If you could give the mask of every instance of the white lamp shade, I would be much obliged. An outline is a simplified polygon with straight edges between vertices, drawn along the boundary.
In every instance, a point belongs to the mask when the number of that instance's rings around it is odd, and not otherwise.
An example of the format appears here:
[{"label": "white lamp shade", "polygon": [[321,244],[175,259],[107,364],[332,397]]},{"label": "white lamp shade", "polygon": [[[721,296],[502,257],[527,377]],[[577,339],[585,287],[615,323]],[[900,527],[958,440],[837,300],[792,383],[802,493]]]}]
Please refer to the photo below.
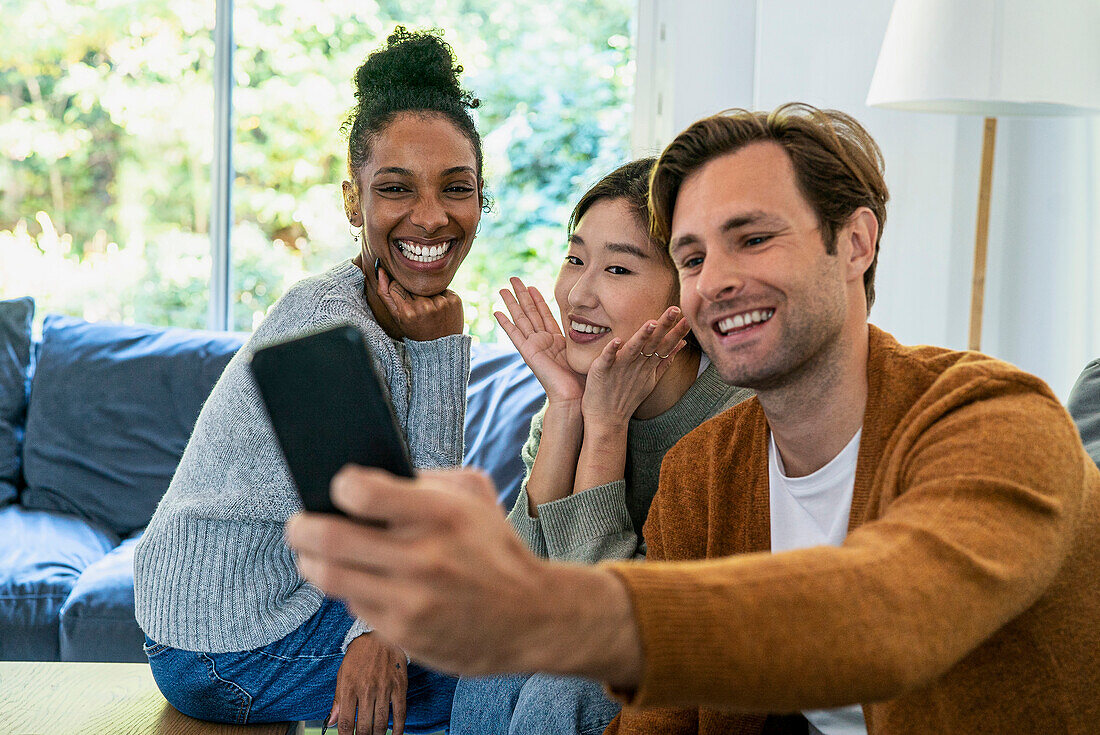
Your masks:
[{"label": "white lamp shade", "polygon": [[896,0],[867,98],[867,105],[909,110],[986,115],[1058,115],[1100,112],[1100,0]]}]

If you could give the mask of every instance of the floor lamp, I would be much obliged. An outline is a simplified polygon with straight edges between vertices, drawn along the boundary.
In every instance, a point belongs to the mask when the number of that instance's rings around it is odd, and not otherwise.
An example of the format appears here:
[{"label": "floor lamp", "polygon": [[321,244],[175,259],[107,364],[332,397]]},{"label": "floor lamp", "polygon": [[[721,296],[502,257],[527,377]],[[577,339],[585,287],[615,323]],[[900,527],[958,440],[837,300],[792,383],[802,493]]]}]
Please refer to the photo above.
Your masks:
[{"label": "floor lamp", "polygon": [[990,206],[997,118],[1008,115],[1047,116],[1100,112],[1100,1],[1091,0],[895,0],[867,99],[867,105],[914,111],[985,116],[971,294],[969,349],[980,350]]}]

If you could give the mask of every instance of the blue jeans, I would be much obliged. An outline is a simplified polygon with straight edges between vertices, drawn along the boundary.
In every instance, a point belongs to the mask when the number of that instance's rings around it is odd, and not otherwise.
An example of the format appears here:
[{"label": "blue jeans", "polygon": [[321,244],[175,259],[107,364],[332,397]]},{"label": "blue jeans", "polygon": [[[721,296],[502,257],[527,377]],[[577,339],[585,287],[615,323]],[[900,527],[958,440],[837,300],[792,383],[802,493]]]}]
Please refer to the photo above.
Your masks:
[{"label": "blue jeans", "polygon": [[[154,678],[165,697],[177,710],[198,719],[235,724],[324,719],[331,712],[338,670],[343,659],[342,642],[353,621],[342,602],[326,598],[317,613],[284,638],[258,649],[227,653],[210,653],[186,651],[156,643],[147,637],[145,647]],[[447,727],[456,683],[455,678],[427,670],[412,662],[408,667],[407,709],[406,728],[408,732],[435,732]]]},{"label": "blue jeans", "polygon": [[619,711],[621,706],[607,697],[601,684],[587,679],[536,674],[480,678],[460,678],[456,689],[451,717],[452,735],[597,735],[603,731]]}]

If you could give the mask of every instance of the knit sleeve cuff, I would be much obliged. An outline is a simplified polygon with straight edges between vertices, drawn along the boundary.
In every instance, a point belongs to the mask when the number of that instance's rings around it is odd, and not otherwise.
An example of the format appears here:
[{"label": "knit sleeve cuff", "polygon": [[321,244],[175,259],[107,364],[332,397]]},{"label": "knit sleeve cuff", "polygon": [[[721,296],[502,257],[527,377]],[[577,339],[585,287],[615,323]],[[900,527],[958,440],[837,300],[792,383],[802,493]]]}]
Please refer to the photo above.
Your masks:
[{"label": "knit sleeve cuff", "polygon": [[526,489],[527,484],[525,479],[516,498],[515,504],[508,515],[508,519],[518,537],[534,554],[543,558],[548,558],[546,542],[544,538],[540,519],[531,517],[528,511],[528,497]]},{"label": "knit sleeve cuff", "polygon": [[637,537],[625,501],[625,480],[617,480],[538,506],[538,511],[549,558],[588,562],[612,558],[630,558],[637,551]]},{"label": "knit sleeve cuff", "polygon": [[408,339],[404,341],[412,376],[412,384],[409,408],[409,443],[415,466],[422,468],[453,467],[461,464],[464,452],[464,423],[467,385],[469,376],[471,339],[468,335],[451,335],[434,340],[421,342]]},{"label": "knit sleeve cuff", "polygon": [[346,634],[343,640],[341,648],[342,653],[346,653],[349,644],[355,639],[364,634],[372,632],[372,628],[360,619],[356,618],[351,627]]},{"label": "knit sleeve cuff", "polygon": [[[368,626],[360,619],[356,618],[348,632],[345,636],[342,646],[342,651],[345,655],[348,647],[352,641],[362,635],[373,632],[373,629]],[[406,664],[411,663],[411,659],[406,652]]]}]

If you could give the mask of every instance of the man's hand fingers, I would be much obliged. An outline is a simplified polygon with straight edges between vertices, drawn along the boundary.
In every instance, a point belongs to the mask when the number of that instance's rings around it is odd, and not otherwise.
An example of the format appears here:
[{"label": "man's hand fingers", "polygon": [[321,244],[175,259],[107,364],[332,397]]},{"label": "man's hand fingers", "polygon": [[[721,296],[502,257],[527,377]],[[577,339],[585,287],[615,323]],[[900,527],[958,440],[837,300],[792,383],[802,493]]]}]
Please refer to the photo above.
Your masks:
[{"label": "man's hand fingers", "polygon": [[420,489],[415,486],[424,484],[417,478],[402,478],[380,469],[347,464],[334,477],[331,484],[331,497],[335,505],[353,517],[375,523],[402,523],[423,517],[422,510],[409,502],[409,494]]},{"label": "man's hand fingers", "polygon": [[426,482],[452,488],[457,487],[460,491],[474,494],[497,506],[497,490],[489,476],[477,469],[462,468],[454,469],[422,470],[419,477]]},{"label": "man's hand fingers", "polygon": [[351,567],[366,567],[383,574],[404,559],[405,533],[389,531],[355,522],[333,514],[319,514],[307,513],[289,519],[285,532],[287,543],[301,554],[320,558]]},{"label": "man's hand fingers", "polygon": [[332,481],[332,497],[333,503],[353,517],[389,526],[409,524],[432,524],[451,519],[456,503],[456,492],[467,492],[475,486],[489,482],[483,473],[466,469],[452,469],[422,472],[414,479],[398,477],[380,469],[348,465],[339,471]]}]

